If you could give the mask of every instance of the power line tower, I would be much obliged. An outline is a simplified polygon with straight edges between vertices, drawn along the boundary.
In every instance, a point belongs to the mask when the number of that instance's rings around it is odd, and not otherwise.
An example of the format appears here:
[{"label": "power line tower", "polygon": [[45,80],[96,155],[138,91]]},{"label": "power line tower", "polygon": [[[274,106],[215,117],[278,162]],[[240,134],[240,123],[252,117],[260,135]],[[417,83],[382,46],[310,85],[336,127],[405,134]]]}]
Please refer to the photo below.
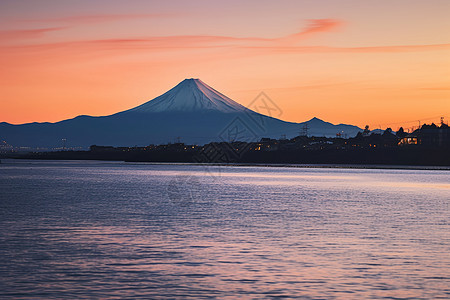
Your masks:
[{"label": "power line tower", "polygon": [[65,138],[63,138],[62,141],[63,151],[67,150],[66,149],[66,143],[67,139]]},{"label": "power line tower", "polygon": [[301,129],[300,134],[300,136],[304,136],[306,137],[308,136],[308,132],[309,128],[308,123],[305,123]]}]

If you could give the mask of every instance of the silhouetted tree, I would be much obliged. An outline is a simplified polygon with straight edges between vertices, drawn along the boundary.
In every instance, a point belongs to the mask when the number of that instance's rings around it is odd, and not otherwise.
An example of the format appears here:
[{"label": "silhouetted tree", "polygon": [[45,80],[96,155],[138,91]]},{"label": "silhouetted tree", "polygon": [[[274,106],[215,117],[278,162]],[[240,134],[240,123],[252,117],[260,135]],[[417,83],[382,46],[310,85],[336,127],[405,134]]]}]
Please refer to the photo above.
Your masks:
[{"label": "silhouetted tree", "polygon": [[421,129],[435,129],[439,127],[435,124],[433,122],[431,125],[427,125],[427,124],[422,125]]},{"label": "silhouetted tree", "polygon": [[398,140],[396,136],[392,133],[392,129],[391,128],[387,128],[382,135],[382,143],[384,147],[392,147],[397,146]]},{"label": "silhouetted tree", "polygon": [[370,133],[369,125],[366,125],[363,132],[363,136],[368,136]]},{"label": "silhouetted tree", "polygon": [[392,135],[392,129],[391,128],[387,128],[384,132],[383,135]]},{"label": "silhouetted tree", "polygon": [[400,138],[404,138],[407,134],[406,132],[405,134],[403,127],[400,127],[396,134],[397,137]]}]

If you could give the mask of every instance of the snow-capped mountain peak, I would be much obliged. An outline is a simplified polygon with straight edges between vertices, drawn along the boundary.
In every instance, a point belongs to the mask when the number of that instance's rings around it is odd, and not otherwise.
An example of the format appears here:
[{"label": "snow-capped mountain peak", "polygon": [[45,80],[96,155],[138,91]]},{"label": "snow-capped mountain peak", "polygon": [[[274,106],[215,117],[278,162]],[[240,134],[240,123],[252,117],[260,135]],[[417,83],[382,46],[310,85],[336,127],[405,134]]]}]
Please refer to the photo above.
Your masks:
[{"label": "snow-capped mountain peak", "polygon": [[158,112],[173,112],[216,111],[227,113],[231,113],[248,111],[248,109],[224,95],[209,86],[199,79],[190,78],[184,80],[167,92],[141,105],[127,111],[128,112],[153,113]]},{"label": "snow-capped mountain peak", "polygon": [[91,145],[110,145],[114,146],[164,144],[178,140],[188,144],[201,145],[212,142],[245,141],[256,141],[262,138],[278,138],[284,134],[288,139],[299,135],[299,130],[306,128],[308,136],[336,136],[336,133],[354,136],[362,129],[355,126],[345,125],[334,125],[315,118],[303,123],[291,123],[257,113],[239,104],[210,87],[198,79],[186,79],[162,95],[137,107],[110,115],[95,117],[85,115],[54,123],[33,123],[18,125],[0,123],[1,138],[10,144],[19,146],[56,148],[61,146],[61,139],[67,140],[72,145],[79,147],[87,147]]}]

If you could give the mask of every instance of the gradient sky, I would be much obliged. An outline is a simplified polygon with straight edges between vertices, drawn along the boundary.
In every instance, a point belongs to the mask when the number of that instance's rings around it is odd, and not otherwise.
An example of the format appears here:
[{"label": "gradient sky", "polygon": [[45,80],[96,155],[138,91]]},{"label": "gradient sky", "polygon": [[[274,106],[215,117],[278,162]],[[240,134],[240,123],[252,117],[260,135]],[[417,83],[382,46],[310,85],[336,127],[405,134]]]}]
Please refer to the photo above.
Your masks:
[{"label": "gradient sky", "polygon": [[450,119],[450,0],[391,0],[363,1],[359,0],[325,1],[183,1],[41,0],[1,0],[0,5],[0,122],[20,123],[49,121],[53,122],[79,115],[107,115],[136,106],[163,93],[185,78],[198,78],[243,105],[249,104],[262,90],[284,111],[280,119],[302,122],[315,116],[330,122],[396,129],[400,126],[417,126],[417,120],[438,122],[440,115]]}]

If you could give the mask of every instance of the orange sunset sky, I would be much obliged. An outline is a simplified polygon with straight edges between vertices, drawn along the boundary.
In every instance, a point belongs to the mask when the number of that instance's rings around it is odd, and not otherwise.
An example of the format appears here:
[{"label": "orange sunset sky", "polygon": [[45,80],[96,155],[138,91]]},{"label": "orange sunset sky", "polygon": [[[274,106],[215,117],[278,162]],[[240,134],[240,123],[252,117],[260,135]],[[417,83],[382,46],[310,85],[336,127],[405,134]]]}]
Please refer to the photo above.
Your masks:
[{"label": "orange sunset sky", "polygon": [[262,90],[284,111],[280,119],[297,122],[305,121],[315,116],[333,123],[345,123],[376,128],[417,126],[418,122],[438,122],[440,116],[450,119],[450,0],[386,0],[370,1],[353,0],[331,1],[128,1],[2,0],[0,4],[0,83],[1,99],[0,122],[19,123],[57,121],[81,115],[107,115],[134,107],[163,93],[185,78],[198,78],[243,105],[248,105]]}]

